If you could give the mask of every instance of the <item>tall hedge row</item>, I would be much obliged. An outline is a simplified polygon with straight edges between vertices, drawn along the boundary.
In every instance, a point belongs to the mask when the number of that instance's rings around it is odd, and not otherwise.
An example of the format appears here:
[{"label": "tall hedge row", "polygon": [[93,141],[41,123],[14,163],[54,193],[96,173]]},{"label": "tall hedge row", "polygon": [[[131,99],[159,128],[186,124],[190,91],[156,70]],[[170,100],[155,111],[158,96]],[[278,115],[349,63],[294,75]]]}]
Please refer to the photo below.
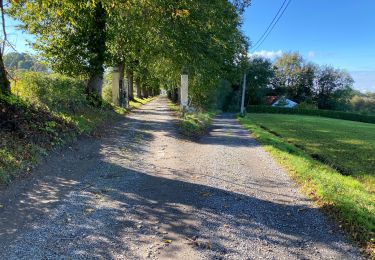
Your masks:
[{"label": "tall hedge row", "polygon": [[277,107],[257,105],[252,105],[247,107],[247,112],[252,113],[262,113],[285,114],[292,114],[305,115],[325,117],[338,119],[355,121],[369,123],[375,123],[375,116],[371,115],[366,115],[355,113],[327,110],[311,109],[289,108]]}]

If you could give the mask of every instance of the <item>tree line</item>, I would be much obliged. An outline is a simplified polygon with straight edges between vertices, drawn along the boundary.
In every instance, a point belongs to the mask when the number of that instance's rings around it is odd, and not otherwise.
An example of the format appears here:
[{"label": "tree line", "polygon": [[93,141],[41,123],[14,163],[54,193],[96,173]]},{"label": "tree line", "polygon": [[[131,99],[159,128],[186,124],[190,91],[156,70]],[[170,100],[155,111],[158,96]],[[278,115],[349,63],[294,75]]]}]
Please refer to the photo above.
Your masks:
[{"label": "tree line", "polygon": [[[141,93],[141,89],[165,88],[174,89],[178,88],[181,71],[187,71],[189,75],[190,94],[193,101],[197,106],[205,106],[215,93],[219,81],[224,78],[234,82],[236,77],[235,72],[240,60],[246,56],[248,41],[240,29],[244,8],[251,3],[247,0],[219,0],[213,1],[183,0],[179,1],[169,0],[109,0],[105,1],[97,0],[88,1],[84,0],[12,0],[4,11],[22,23],[22,29],[35,36],[36,41],[32,46],[52,71],[84,80],[87,94],[100,98],[103,82],[103,76],[106,68],[115,67],[119,69],[121,79],[127,78],[131,89],[135,86],[137,93]],[[0,90],[3,93],[9,92],[9,84],[3,84]],[[131,99],[133,91],[129,91]]]},{"label": "tree line", "polygon": [[351,100],[358,92],[353,89],[353,85],[354,81],[348,72],[329,66],[321,66],[307,61],[298,53],[294,52],[284,54],[273,62],[268,59],[260,57],[255,57],[250,59],[248,67],[248,72],[249,76],[247,96],[247,104],[255,105],[264,104],[267,96],[284,96],[300,104],[300,107],[325,109],[340,110],[348,110],[352,109]]}]

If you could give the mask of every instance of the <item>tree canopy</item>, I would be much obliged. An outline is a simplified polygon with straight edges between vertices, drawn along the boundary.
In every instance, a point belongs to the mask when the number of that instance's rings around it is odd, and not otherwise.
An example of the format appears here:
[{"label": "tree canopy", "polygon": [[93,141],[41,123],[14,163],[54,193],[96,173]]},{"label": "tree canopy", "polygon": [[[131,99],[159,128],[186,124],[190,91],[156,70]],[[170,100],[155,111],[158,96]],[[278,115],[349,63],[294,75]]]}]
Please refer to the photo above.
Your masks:
[{"label": "tree canopy", "polygon": [[53,70],[68,75],[80,77],[88,80],[88,90],[99,94],[100,90],[97,86],[102,78],[105,67],[117,66],[122,70],[126,70],[147,85],[158,87],[174,88],[178,85],[180,72],[186,69],[189,73],[191,97],[197,105],[203,106],[216,89],[221,78],[231,77],[233,68],[238,62],[238,57],[247,53],[247,40],[240,29],[242,13],[250,1],[234,1],[222,0],[210,1],[188,0],[175,1],[169,0],[120,0],[100,1],[68,0],[64,1],[50,0],[13,0],[8,12],[23,23],[23,28],[37,37],[34,47],[50,65]]}]

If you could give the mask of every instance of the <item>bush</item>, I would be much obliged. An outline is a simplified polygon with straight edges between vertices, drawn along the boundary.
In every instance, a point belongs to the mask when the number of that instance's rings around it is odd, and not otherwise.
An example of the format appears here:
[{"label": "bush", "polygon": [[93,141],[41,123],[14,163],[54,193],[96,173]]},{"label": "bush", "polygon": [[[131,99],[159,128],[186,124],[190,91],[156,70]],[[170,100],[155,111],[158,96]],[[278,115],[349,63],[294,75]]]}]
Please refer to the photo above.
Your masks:
[{"label": "bush", "polygon": [[102,90],[102,96],[103,100],[109,103],[112,103],[112,86],[110,85],[104,85],[104,86]]},{"label": "bush", "polygon": [[22,99],[35,105],[53,111],[73,111],[87,106],[89,104],[85,94],[85,87],[83,81],[82,81],[57,74],[50,74],[38,72],[16,72],[16,80],[12,82],[12,93],[18,96]]},{"label": "bush", "polygon": [[375,123],[375,116],[358,114],[356,113],[343,112],[339,111],[327,110],[311,109],[289,108],[278,107],[266,106],[248,106],[247,111],[251,113],[261,113],[284,114],[296,114],[303,115],[318,116],[338,119],[355,121],[369,123]]},{"label": "bush", "polygon": [[375,114],[375,98],[371,97],[370,95],[362,96],[356,95],[351,99],[351,103],[353,110],[357,112],[366,113]]}]

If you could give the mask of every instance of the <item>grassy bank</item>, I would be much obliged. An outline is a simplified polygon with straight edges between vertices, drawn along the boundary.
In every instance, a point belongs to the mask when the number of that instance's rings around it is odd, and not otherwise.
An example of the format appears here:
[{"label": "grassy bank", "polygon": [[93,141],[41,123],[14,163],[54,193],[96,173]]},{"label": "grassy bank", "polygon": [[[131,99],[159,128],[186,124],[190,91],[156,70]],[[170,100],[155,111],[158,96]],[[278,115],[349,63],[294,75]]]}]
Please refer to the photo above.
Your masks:
[{"label": "grassy bank", "polygon": [[213,111],[207,112],[190,112],[182,114],[178,105],[174,104],[173,102],[169,102],[168,105],[169,108],[177,113],[179,117],[179,132],[183,135],[189,138],[197,138],[207,133],[208,129],[211,124],[212,120],[217,113]]},{"label": "grassy bank", "polygon": [[[17,81],[12,83],[12,96],[0,96],[0,185],[10,181],[21,172],[28,171],[37,163],[42,156],[55,147],[74,140],[77,136],[83,134],[90,135],[98,128],[116,120],[128,111],[124,109],[105,102],[99,103],[94,100],[88,99],[84,92],[84,86],[81,81],[59,75],[54,75],[30,72],[17,74]],[[131,108],[136,108],[152,99],[138,99],[130,103]]]},{"label": "grassy bank", "polygon": [[280,163],[301,186],[304,193],[312,198],[349,233],[351,237],[365,247],[367,252],[375,256],[374,248],[375,236],[375,207],[374,180],[374,167],[373,154],[375,154],[375,126],[370,124],[307,116],[262,114],[249,114],[244,118],[240,119],[241,123],[254,135],[271,155]]}]

